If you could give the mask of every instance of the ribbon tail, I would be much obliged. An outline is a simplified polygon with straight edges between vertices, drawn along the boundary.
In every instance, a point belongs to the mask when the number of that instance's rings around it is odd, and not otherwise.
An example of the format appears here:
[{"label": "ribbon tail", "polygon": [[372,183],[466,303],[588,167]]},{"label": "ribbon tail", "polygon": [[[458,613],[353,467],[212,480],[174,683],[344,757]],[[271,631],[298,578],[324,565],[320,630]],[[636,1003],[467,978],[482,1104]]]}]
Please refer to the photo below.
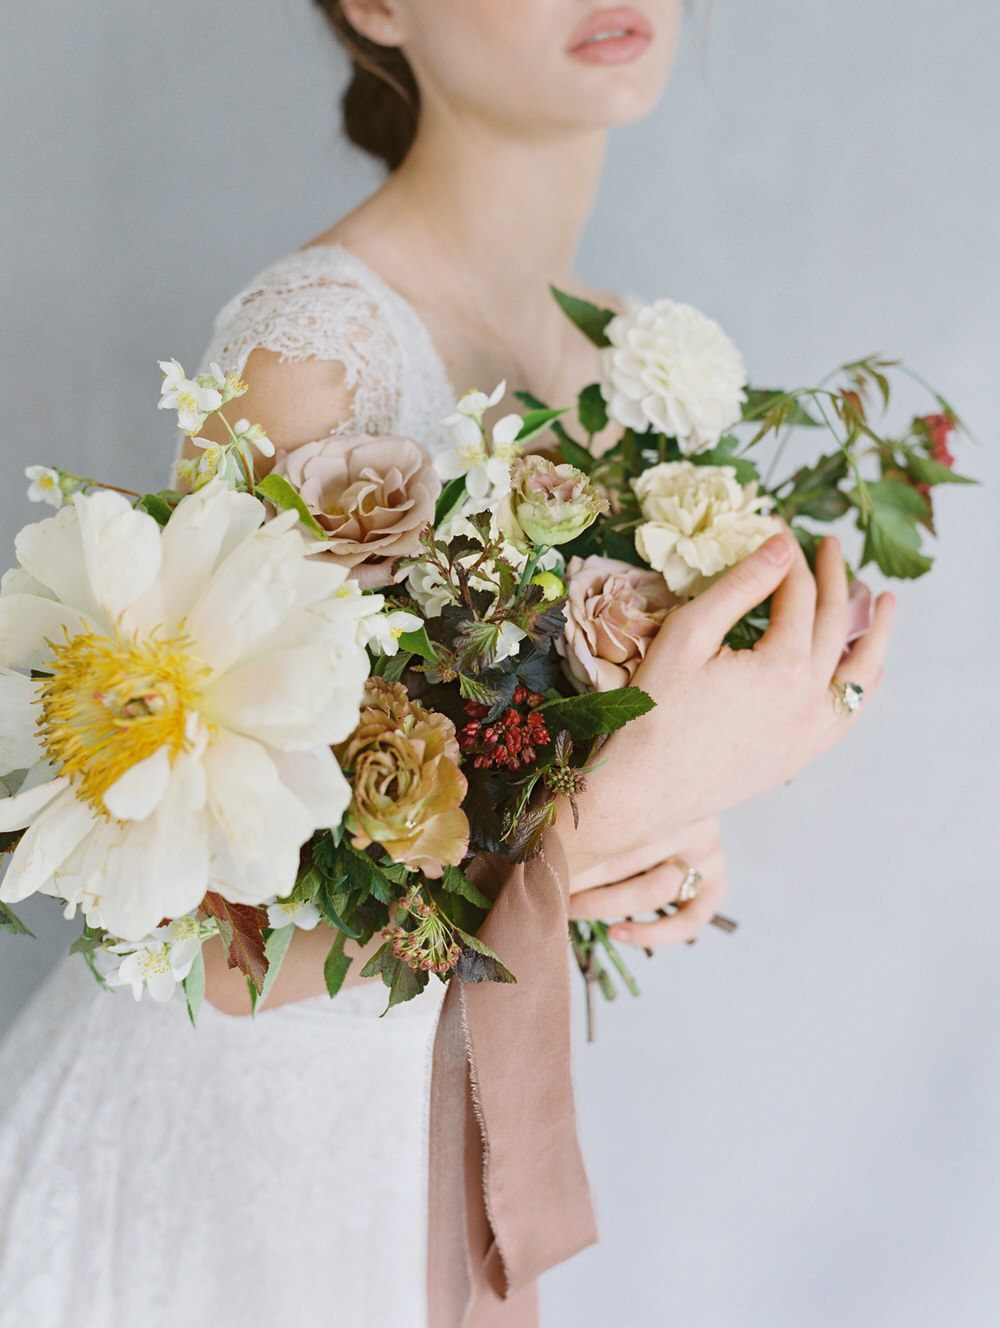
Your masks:
[{"label": "ribbon tail", "polygon": [[435,1041],[431,1099],[428,1288],[429,1328],[537,1328],[537,1277],[597,1240],[596,1224],[577,1134],[571,1074],[569,966],[567,960],[568,869],[558,838],[550,830],[540,853],[526,864],[513,865],[496,855],[481,855],[469,872],[495,902],[480,934],[516,975],[516,984],[451,984],[445,999]]}]

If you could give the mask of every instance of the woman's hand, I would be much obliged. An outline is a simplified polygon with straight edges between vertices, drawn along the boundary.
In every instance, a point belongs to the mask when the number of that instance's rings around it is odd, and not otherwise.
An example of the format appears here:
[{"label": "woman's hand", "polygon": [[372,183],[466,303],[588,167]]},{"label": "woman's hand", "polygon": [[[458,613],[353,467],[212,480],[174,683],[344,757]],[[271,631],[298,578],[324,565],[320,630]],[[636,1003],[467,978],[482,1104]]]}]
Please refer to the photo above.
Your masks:
[{"label": "woman's hand", "polygon": [[[719,837],[718,819],[708,818],[680,831],[649,850],[658,855],[640,867],[650,853],[617,858],[607,864],[608,879],[614,882],[579,890],[577,881],[569,902],[569,918],[616,923],[609,932],[613,940],[647,948],[693,940],[718,910],[726,890],[725,857]],[[698,871],[701,877],[696,898],[678,903],[678,893],[690,867]],[[675,914],[652,921],[635,921],[636,915],[654,912],[676,904]]]},{"label": "woman's hand", "polygon": [[[568,807],[560,806],[557,822],[575,885],[603,884],[599,872],[610,856],[644,855],[655,842],[794,777],[800,769],[854,728],[879,686],[894,608],[894,597],[884,593],[877,602],[871,631],[843,654],[848,630],[848,586],[839,542],[832,536],[821,543],[813,576],[794,537],[787,531],[775,536],[695,599],[669,615],[633,681],[654,697],[656,708],[612,736],[600,752],[607,761],[588,777],[586,791],[579,797],[580,827],[574,830]],[[730,627],[771,595],[771,625],[754,649],[735,652],[721,644]],[[864,687],[864,703],[852,717],[838,716],[829,686],[834,674]]]}]

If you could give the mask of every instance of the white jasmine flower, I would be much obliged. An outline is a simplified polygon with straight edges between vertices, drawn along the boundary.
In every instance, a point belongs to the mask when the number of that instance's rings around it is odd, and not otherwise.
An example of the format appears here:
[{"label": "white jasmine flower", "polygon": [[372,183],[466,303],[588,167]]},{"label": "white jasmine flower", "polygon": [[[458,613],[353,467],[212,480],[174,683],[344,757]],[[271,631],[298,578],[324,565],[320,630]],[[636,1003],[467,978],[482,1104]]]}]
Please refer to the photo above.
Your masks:
[{"label": "white jasmine flower", "polygon": [[122,957],[116,967],[106,974],[105,981],[111,986],[131,986],[134,998],[140,1000],[145,989],[156,1002],[166,1002],[172,997],[176,988],[188,975],[205,939],[216,931],[216,925],[201,923],[192,915],[185,915],[166,926],[157,928],[148,936],[137,942],[121,942],[107,947],[109,954]]},{"label": "white jasmine flower", "polygon": [[206,385],[216,387],[223,399],[223,404],[245,394],[249,389],[249,385],[237,373],[225,374],[217,362],[213,361],[209,367],[209,374],[201,377],[203,381],[207,380]]},{"label": "white jasmine flower", "polygon": [[178,414],[178,426],[182,432],[191,435],[196,434],[209,414],[218,409],[223,403],[223,396],[217,385],[207,377],[203,380],[187,378],[181,365],[175,360],[159,362],[164,376],[158,408],[176,410]]},{"label": "white jasmine flower", "polygon": [[28,491],[29,501],[44,503],[58,510],[63,505],[64,499],[59,472],[52,468],[35,465],[26,468],[25,476],[31,482]]},{"label": "white jasmine flower", "polygon": [[524,423],[522,417],[515,413],[502,417],[487,434],[482,418],[485,411],[500,401],[506,390],[505,380],[489,396],[481,392],[469,392],[459,401],[457,411],[444,420],[454,444],[451,449],[435,456],[434,465],[441,479],[447,481],[464,475],[469,502],[464,510],[480,511],[505,497],[510,488],[510,465],[525,450],[516,440]]},{"label": "white jasmine flower", "polygon": [[504,621],[501,625],[496,645],[494,662],[496,663],[518,654],[520,647],[520,643],[526,638],[526,632],[515,624],[509,621]]},{"label": "white jasmine flower", "polygon": [[316,558],[289,511],[264,524],[264,507],[256,499],[213,482],[181,501],[165,528],[114,492],[81,495],[49,519],[22,529],[16,541],[20,572],[0,585],[1,794],[12,787],[9,772],[28,771],[15,794],[0,798],[0,832],[23,830],[0,888],[0,898],[13,903],[41,890],[81,907],[88,922],[126,941],[148,936],[161,919],[192,912],[209,888],[234,902],[253,904],[290,895],[298,872],[299,849],[315,830],[338,825],[352,794],[329,746],[348,737],[356,724],[369,661],[360,639],[359,619],[384,606],[381,597],[345,592],[345,569]]},{"label": "white jasmine flower", "polygon": [[247,419],[241,419],[234,425],[234,431],[239,439],[244,440],[254,447],[264,456],[271,457],[275,456],[275,446],[265,433],[261,425],[257,424],[251,424]]},{"label": "white jasmine flower", "polygon": [[271,928],[279,929],[291,925],[307,931],[315,929],[321,918],[320,909],[312,902],[291,899],[282,901],[277,901],[267,906],[268,924]]},{"label": "white jasmine flower", "polygon": [[696,596],[729,567],[743,560],[779,529],[778,521],[767,515],[773,500],[757,494],[757,483],[739,485],[733,467],[701,465],[682,461],[662,463],[648,469],[631,482],[645,520],[636,530],[635,541],[639,555],[663,576],[668,586],[676,595]]},{"label": "white jasmine flower", "polygon": [[747,375],[740,353],[718,324],[692,307],[662,299],[612,318],[605,331],[612,345],[600,351],[600,386],[611,419],[637,432],[656,431],[675,439],[687,455],[714,447],[726,431],[741,419]]},{"label": "white jasmine flower", "polygon": [[367,643],[375,648],[378,653],[388,656],[395,656],[399,649],[399,639],[404,633],[415,632],[423,625],[423,619],[414,614],[401,610],[386,613],[378,613],[361,620],[361,629],[367,636]]}]

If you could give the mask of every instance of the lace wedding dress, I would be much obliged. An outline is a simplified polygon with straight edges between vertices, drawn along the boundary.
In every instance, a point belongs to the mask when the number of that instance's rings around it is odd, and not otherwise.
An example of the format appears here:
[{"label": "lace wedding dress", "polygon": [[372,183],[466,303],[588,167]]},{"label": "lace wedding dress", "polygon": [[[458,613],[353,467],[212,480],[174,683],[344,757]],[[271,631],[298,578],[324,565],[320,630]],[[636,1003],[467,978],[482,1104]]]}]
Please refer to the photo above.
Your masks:
[{"label": "lace wedding dress", "polygon": [[[424,996],[379,1020],[387,994],[380,981],[261,1012],[255,1019],[228,1016],[205,1004],[197,1031],[190,1028],[182,998],[163,1006],[99,988],[79,956],[66,957],[26,1007],[0,1050],[0,1324],[4,1328],[139,1328],[263,1325],[275,1328],[419,1328],[425,1321],[426,1165],[430,1054],[442,987],[433,982]],[[220,312],[205,360],[240,372],[253,348],[341,364],[353,393],[353,413],[333,431],[411,435],[433,450],[445,443],[440,423],[455,402],[445,371],[416,312],[360,260],[336,245],[299,250],[270,267]]]}]

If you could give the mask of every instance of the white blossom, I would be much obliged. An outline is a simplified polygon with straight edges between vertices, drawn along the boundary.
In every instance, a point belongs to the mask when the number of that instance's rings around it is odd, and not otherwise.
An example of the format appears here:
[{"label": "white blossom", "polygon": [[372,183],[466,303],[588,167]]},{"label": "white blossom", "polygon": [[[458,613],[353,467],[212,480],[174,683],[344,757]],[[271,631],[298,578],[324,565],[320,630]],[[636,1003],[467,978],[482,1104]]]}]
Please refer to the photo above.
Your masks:
[{"label": "white blossom", "polygon": [[126,941],[148,936],[159,921],[193,911],[209,887],[232,902],[253,904],[290,895],[297,876],[300,846],[318,829],[337,825],[350,800],[351,790],[330,749],[355,728],[369,666],[358,620],[383,608],[383,599],[350,589],[344,568],[316,558],[289,511],[264,524],[264,507],[254,498],[213,483],[180,501],[165,528],[114,492],[81,495],[47,520],[25,527],[15,540],[21,573],[0,585],[0,714],[4,716],[0,794],[11,789],[8,772],[28,771],[16,792],[0,799],[0,832],[24,830],[9,861],[0,896],[11,904],[40,890],[81,907],[87,921]]},{"label": "white blossom", "polygon": [[506,390],[505,380],[489,395],[479,391],[468,393],[459,401],[457,410],[443,421],[451,436],[452,447],[434,457],[435,468],[444,482],[464,475],[469,501],[462,506],[465,512],[485,510],[506,496],[510,488],[510,465],[525,449],[516,441],[523,425],[523,418],[515,413],[505,415],[487,431],[482,421],[485,411],[500,401]]},{"label": "white blossom", "polygon": [[362,632],[366,635],[366,643],[374,647],[377,653],[388,656],[394,656],[398,653],[400,638],[403,634],[418,631],[423,625],[423,618],[401,609],[385,613],[378,613],[360,620]]},{"label": "white blossom", "polygon": [[63,505],[64,499],[59,472],[55,469],[36,465],[26,467],[25,476],[30,482],[28,497],[30,501],[44,503],[58,510]]},{"label": "white blossom", "polygon": [[205,939],[216,931],[215,925],[203,923],[189,913],[156,930],[140,941],[120,942],[107,946],[107,953],[119,957],[117,965],[105,974],[105,980],[110,987],[131,986],[135,1000],[140,1000],[146,989],[156,1002],[166,1002],[172,997],[176,988],[189,974]]},{"label": "white blossom", "polygon": [[223,395],[213,378],[191,379],[186,377],[183,368],[177,360],[159,362],[164,376],[158,408],[176,410],[178,414],[178,426],[185,434],[196,434],[208,416],[223,404]]},{"label": "white blossom", "polygon": [[611,344],[600,352],[600,386],[611,420],[638,432],[653,430],[675,439],[686,455],[715,447],[724,433],[741,419],[747,374],[740,353],[718,324],[690,306],[663,299],[613,317],[605,330]]},{"label": "white blossom", "polygon": [[276,901],[267,906],[268,924],[271,928],[278,929],[293,925],[300,929],[310,931],[316,928],[321,918],[320,910],[313,902],[291,899]]}]

